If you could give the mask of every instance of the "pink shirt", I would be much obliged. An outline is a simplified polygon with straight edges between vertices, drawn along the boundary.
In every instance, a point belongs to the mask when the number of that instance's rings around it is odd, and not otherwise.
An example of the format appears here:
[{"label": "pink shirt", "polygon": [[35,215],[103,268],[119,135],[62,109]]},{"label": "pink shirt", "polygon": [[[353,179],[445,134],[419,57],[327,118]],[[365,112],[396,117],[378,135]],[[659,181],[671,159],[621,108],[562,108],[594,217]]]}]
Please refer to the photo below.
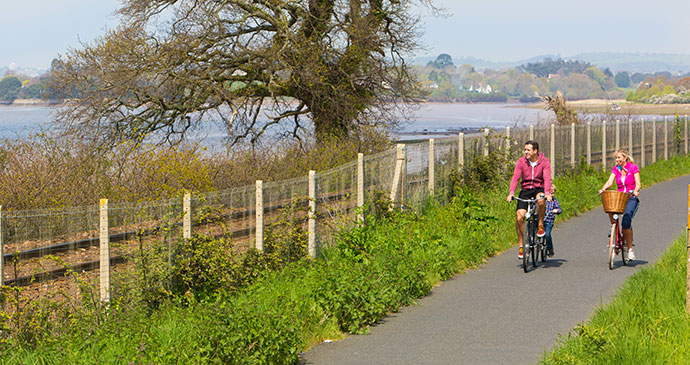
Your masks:
[{"label": "pink shirt", "polygon": [[514,194],[520,179],[522,176],[521,188],[525,189],[544,188],[544,191],[548,194],[551,189],[551,171],[550,162],[542,153],[538,153],[537,163],[533,167],[528,159],[524,156],[518,159],[516,163],[510,185],[510,194]]},{"label": "pink shirt", "polygon": [[634,191],[636,185],[634,175],[639,172],[638,166],[628,161],[621,171],[621,165],[616,165],[612,168],[612,172],[615,176],[615,180],[617,185],[617,191],[628,192]]}]

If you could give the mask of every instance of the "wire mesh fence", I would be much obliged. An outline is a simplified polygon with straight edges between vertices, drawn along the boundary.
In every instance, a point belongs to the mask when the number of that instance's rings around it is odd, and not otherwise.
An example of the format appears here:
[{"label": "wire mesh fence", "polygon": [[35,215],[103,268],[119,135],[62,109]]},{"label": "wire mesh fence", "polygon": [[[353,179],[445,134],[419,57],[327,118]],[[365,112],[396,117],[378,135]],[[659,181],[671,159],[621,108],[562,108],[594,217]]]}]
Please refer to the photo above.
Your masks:
[{"label": "wire mesh fence", "polygon": [[[95,292],[104,290],[103,284],[115,295],[138,289],[143,282],[148,288],[165,287],[180,241],[192,232],[227,240],[237,252],[263,247],[263,229],[284,219],[296,222],[309,234],[316,251],[329,243],[334,232],[375,209],[385,209],[378,205],[387,198],[406,209],[417,209],[432,197],[444,205],[452,194],[453,176],[471,161],[498,152],[511,155],[513,159],[521,155],[524,144],[529,138],[539,141],[540,149],[552,162],[556,176],[566,173],[574,165],[589,163],[600,168],[610,169],[614,162],[614,153],[617,148],[627,148],[641,165],[687,153],[687,119],[589,122],[580,125],[488,130],[475,134],[403,144],[397,149],[374,154],[332,169],[293,179],[192,195],[187,216],[183,197],[162,201],[109,204],[107,211],[107,227],[108,247],[103,247],[102,209],[98,206],[90,206],[40,210],[0,211],[0,245],[3,257],[2,276],[4,285],[35,286],[34,296],[44,295],[52,287],[59,287],[61,291],[76,293],[86,287]],[[65,289],[65,275],[78,275],[83,279],[72,281],[72,289]],[[109,263],[107,281],[99,280],[104,262]],[[185,233],[185,219],[189,219],[190,233]]]}]

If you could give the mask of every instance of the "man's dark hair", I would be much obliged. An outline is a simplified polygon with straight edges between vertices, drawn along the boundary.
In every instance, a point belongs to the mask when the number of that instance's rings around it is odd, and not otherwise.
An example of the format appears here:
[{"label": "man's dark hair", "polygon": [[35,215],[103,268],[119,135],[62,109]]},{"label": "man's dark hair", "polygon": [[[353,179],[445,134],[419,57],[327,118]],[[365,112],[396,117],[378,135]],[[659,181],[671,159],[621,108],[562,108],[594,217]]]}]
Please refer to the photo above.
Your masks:
[{"label": "man's dark hair", "polygon": [[528,140],[530,141],[525,142],[525,145],[529,145],[528,144],[532,146],[532,148],[538,152],[539,150],[539,146],[538,142],[537,142],[533,140]]}]

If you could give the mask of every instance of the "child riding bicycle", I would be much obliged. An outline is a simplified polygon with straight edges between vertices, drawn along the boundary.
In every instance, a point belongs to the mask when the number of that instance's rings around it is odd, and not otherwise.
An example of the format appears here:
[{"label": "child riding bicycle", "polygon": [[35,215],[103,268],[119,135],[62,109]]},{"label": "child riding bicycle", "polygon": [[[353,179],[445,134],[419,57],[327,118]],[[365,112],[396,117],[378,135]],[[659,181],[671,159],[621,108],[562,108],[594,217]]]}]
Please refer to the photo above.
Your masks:
[{"label": "child riding bicycle", "polygon": [[547,247],[547,255],[551,258],[554,254],[554,250],[552,238],[551,233],[555,220],[556,216],[562,212],[561,207],[558,201],[555,196],[556,186],[553,184],[551,185],[552,201],[546,201],[546,211],[544,219],[545,238]]}]

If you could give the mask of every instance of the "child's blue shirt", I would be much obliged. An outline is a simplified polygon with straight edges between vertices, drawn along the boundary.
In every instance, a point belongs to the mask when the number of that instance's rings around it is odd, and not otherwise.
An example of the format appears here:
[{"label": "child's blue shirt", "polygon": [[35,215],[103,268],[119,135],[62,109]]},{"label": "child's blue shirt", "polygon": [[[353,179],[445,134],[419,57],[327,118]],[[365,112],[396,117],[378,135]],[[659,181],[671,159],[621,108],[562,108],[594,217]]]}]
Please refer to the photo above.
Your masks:
[{"label": "child's blue shirt", "polygon": [[554,196],[551,202],[546,201],[546,213],[544,218],[544,222],[547,223],[552,223],[555,221],[556,215],[561,213],[561,207],[558,201]]}]

